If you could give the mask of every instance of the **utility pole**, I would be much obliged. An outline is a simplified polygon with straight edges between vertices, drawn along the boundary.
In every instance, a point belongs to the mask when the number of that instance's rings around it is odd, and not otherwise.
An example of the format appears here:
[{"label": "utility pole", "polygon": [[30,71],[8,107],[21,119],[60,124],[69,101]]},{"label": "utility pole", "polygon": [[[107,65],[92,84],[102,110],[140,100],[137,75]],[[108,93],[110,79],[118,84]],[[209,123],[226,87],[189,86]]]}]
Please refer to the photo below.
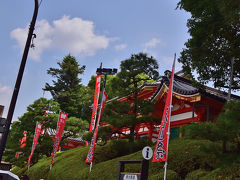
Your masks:
[{"label": "utility pole", "polygon": [[24,70],[28,54],[32,38],[34,29],[35,27],[35,23],[37,18],[38,10],[39,7],[38,0],[35,0],[35,6],[33,15],[32,20],[30,24],[29,31],[23,54],[19,70],[17,78],[14,89],[11,100],[7,116],[6,128],[6,132],[3,134],[3,138],[2,141],[0,145],[0,163],[1,163],[4,150],[5,150],[6,143],[9,132],[12,119],[15,108],[16,103],[20,87]]}]

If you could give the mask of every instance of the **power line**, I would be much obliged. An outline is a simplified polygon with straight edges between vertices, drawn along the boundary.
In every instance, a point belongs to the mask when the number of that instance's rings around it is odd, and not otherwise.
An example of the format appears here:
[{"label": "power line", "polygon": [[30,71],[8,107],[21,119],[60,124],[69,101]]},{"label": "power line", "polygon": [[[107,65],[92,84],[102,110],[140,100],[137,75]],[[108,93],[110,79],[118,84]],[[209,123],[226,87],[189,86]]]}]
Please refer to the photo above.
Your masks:
[{"label": "power line", "polygon": [[41,6],[42,0],[41,0],[39,4],[39,8]]}]

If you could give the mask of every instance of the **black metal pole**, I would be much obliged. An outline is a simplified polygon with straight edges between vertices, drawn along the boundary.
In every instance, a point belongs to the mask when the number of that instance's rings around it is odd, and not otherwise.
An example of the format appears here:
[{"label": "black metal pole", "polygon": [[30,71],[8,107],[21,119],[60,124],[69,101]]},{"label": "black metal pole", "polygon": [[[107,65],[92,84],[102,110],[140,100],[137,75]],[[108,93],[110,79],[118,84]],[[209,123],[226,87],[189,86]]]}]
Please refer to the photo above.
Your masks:
[{"label": "black metal pole", "polygon": [[[104,95],[106,82],[107,78],[107,74],[104,74],[104,78],[102,88],[101,96],[100,109],[98,115],[99,116],[101,116],[103,103],[103,99]],[[96,122],[95,124],[94,131],[96,127],[97,125],[98,127],[98,125]]]},{"label": "black metal pole", "polygon": [[29,31],[23,54],[22,59],[19,70],[13,93],[8,112],[7,117],[6,131],[4,134],[0,147],[0,163],[2,160],[2,156],[5,149],[7,138],[7,137],[9,133],[11,123],[17,99],[21,83],[24,70],[28,54],[34,29],[36,20],[37,19],[38,9],[39,7],[38,0],[35,0],[35,6],[33,15],[31,23],[29,29]]},{"label": "black metal pole", "polygon": [[149,164],[149,160],[145,160],[145,158],[142,162],[141,175],[141,179],[139,180],[148,180],[148,176]]}]

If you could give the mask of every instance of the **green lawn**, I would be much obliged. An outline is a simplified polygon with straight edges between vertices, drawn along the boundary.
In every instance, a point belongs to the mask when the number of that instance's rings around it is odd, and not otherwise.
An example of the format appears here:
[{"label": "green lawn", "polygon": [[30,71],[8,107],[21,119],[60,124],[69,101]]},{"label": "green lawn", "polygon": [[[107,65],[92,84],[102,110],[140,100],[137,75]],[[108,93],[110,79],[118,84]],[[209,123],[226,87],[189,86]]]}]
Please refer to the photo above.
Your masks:
[{"label": "green lawn", "polygon": [[[200,180],[209,179],[213,180],[216,179],[240,179],[240,155],[236,154],[221,154],[221,150],[220,143],[216,143],[206,140],[197,140],[175,139],[170,141],[167,177],[168,180],[195,179],[202,179]],[[92,170],[92,172],[89,172],[89,164],[85,163],[85,160],[89,147],[82,147],[58,153],[55,159],[55,163],[51,170],[50,170],[49,166],[52,158],[43,158],[36,164],[31,167],[28,172],[26,167],[22,169],[18,168],[13,168],[13,173],[20,175],[21,174],[26,173],[30,178],[32,180],[46,179],[51,180],[97,180],[115,180],[117,176],[118,166],[118,160],[143,160],[141,151],[136,152],[131,154],[119,157],[116,157],[116,152],[112,150],[108,144],[104,146],[97,146],[96,148]],[[154,180],[163,179],[163,163],[152,163],[150,160],[149,169],[149,180]],[[139,172],[140,166],[136,164],[136,165],[126,165],[126,171],[131,172]],[[154,150],[154,146],[151,148]]]}]

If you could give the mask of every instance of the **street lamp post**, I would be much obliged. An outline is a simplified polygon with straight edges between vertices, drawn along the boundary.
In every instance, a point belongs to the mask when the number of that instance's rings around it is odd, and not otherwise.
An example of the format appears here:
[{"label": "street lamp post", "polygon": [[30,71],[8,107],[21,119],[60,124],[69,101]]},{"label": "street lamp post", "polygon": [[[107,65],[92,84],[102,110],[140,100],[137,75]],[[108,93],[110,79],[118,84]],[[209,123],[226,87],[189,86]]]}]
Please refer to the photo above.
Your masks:
[{"label": "street lamp post", "polygon": [[24,70],[28,54],[34,29],[36,20],[37,19],[38,9],[39,7],[38,0],[35,0],[35,6],[33,15],[31,23],[29,29],[29,31],[23,54],[19,70],[17,78],[14,89],[11,100],[7,116],[6,129],[6,131],[3,136],[0,146],[0,164],[2,160],[2,156],[5,149],[7,138],[9,131],[13,115],[17,99],[21,83]]},{"label": "street lamp post", "polygon": [[[104,75],[104,78],[102,88],[101,100],[100,105],[100,109],[98,115],[98,119],[94,127],[94,134],[95,134],[96,131],[96,135],[97,137],[97,129],[95,128],[98,128],[100,119],[102,113],[102,109],[104,98],[105,87],[106,83],[107,75],[113,75],[117,73],[117,69],[113,68],[115,69],[107,68],[102,68],[102,64],[101,62],[100,68],[97,68],[96,73],[98,75]],[[90,172],[92,168],[92,163],[91,161],[90,168]],[[95,135],[93,135],[93,139],[94,137]]]},{"label": "street lamp post", "polygon": [[[113,68],[115,69],[107,68],[102,68],[102,63],[100,67],[101,68],[97,68],[96,73],[98,75],[104,75],[104,77],[102,89],[100,108],[100,112],[102,108],[101,107],[102,107],[103,99],[105,88],[107,77],[107,75],[113,75],[117,73],[117,69]],[[101,114],[101,113],[102,112],[98,113]]]},{"label": "street lamp post", "polygon": [[[98,75],[104,75],[104,77],[102,89],[101,100],[100,105],[100,112],[101,110],[102,109],[101,106],[102,108],[103,99],[105,88],[107,77],[107,75],[113,75],[117,73],[117,69],[113,68],[115,69],[107,68],[102,68],[102,63],[100,67],[101,68],[97,68],[96,73]],[[99,111],[99,115],[101,115],[101,111],[100,113]]]}]

